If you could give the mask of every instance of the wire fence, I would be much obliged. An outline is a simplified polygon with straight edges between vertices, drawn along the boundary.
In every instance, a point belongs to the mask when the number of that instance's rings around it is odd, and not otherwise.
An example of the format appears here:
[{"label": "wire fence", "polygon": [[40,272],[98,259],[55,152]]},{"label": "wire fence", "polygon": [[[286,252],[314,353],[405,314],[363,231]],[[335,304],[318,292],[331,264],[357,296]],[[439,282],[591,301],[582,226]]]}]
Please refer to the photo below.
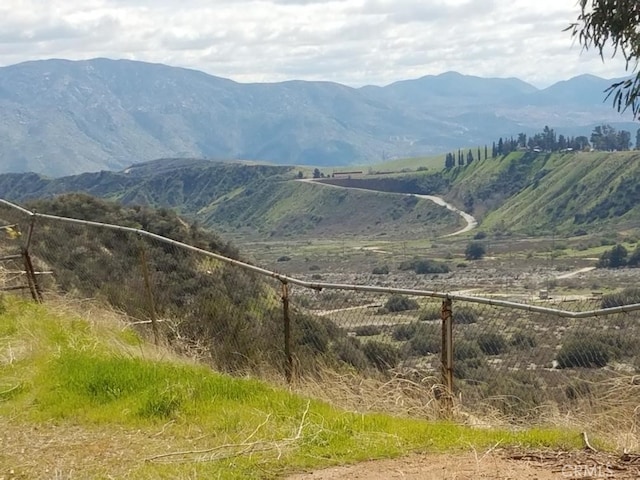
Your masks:
[{"label": "wire fence", "polygon": [[638,391],[634,376],[640,367],[640,304],[621,301],[611,308],[599,295],[587,295],[557,304],[543,298],[531,305],[497,299],[365,285],[346,285],[304,281],[273,272],[209,250],[217,246],[203,244],[187,227],[181,237],[172,239],[142,230],[141,225],[115,225],[31,212],[5,201],[0,203],[0,290],[23,291],[39,302],[51,295],[71,295],[104,301],[129,316],[134,324],[148,325],[154,340],[197,355],[222,371],[255,374],[279,372],[289,381],[319,374],[324,369],[355,374],[363,378],[411,378],[442,405],[445,413],[457,408],[481,412],[496,412],[518,420],[536,418],[549,412],[576,411],[610,399],[611,381],[630,381],[626,391]]}]

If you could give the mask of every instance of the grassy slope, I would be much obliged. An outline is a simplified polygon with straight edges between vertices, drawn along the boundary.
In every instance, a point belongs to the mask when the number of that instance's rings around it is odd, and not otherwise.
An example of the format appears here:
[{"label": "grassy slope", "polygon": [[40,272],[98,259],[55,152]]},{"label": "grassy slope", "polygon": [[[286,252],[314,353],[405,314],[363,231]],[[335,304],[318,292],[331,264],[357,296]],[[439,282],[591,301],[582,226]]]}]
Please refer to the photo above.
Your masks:
[{"label": "grassy slope", "polygon": [[506,431],[479,429],[382,415],[346,412],[317,401],[310,400],[256,380],[232,378],[145,344],[134,332],[124,326],[114,315],[83,303],[84,317],[79,317],[70,306],[45,307],[6,296],[0,316],[0,473],[21,478],[67,477],[90,478],[274,478],[291,471],[367,459],[397,456],[418,450],[435,451],[516,445],[576,448],[579,436],[574,432],[554,430]]},{"label": "grassy slope", "polygon": [[448,196],[462,204],[467,196],[474,197],[476,213],[484,215],[482,227],[504,229],[533,235],[549,233],[553,231],[570,234],[579,229],[602,229],[640,226],[640,190],[636,187],[640,179],[640,152],[604,152],[557,154],[530,154],[518,152],[504,157],[475,162],[469,166],[452,170],[449,174],[453,184]]},{"label": "grassy slope", "polygon": [[457,215],[428,201],[391,194],[348,190],[301,182],[285,181],[265,184],[263,188],[235,196],[225,202],[216,204],[208,213],[204,220],[205,224],[216,225],[226,223],[235,229],[250,228],[277,237],[308,235],[318,236],[342,234],[359,235],[374,235],[384,232],[389,234],[430,236],[445,233],[458,227],[461,221]]}]

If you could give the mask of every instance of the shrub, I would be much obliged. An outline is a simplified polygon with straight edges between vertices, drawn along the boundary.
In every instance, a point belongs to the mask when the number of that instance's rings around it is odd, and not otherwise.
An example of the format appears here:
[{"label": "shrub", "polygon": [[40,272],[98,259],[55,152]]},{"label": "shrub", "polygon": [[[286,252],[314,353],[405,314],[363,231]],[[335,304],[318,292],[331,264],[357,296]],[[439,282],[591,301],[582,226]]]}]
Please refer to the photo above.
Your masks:
[{"label": "shrub", "polygon": [[525,371],[517,371],[515,372],[510,372],[491,378],[487,385],[487,389],[494,397],[490,400],[490,404],[496,407],[503,413],[514,417],[514,420],[522,420],[529,415],[534,415],[537,407],[543,404],[545,397],[545,386],[539,375]]},{"label": "shrub", "polygon": [[411,322],[398,325],[394,328],[392,334],[392,338],[397,341],[406,341],[412,339],[415,335],[420,325],[419,323],[415,322]]},{"label": "shrub", "polygon": [[277,260],[277,262],[286,262],[291,260],[291,257],[284,255],[282,256],[280,256]]},{"label": "shrub", "polygon": [[410,310],[416,310],[419,306],[417,301],[406,296],[397,294],[393,294],[386,302],[384,308],[389,312],[398,312]]},{"label": "shrub", "polygon": [[354,332],[356,336],[373,336],[378,335],[382,333],[382,327],[378,325],[366,325],[355,328]]},{"label": "shrub", "polygon": [[322,280],[322,275],[320,274],[312,274],[311,277],[311,279],[316,280]]},{"label": "shrub", "polygon": [[420,314],[419,321],[428,321],[439,320],[441,317],[441,307],[437,306],[438,305],[429,304],[422,309]]},{"label": "shrub", "polygon": [[476,311],[472,308],[467,306],[459,307],[453,309],[453,319],[455,323],[460,324],[470,324],[478,322],[478,315]]},{"label": "shrub", "polygon": [[398,349],[394,346],[390,344],[377,341],[368,341],[363,347],[363,351],[370,363],[381,371],[396,367],[399,362],[400,357]]},{"label": "shrub", "polygon": [[330,335],[325,325],[319,321],[309,316],[303,316],[298,320],[299,336],[299,344],[308,346],[317,351],[323,353],[327,351],[330,339]]},{"label": "shrub", "polygon": [[320,270],[320,266],[319,266],[315,264],[310,266],[309,267],[309,271],[316,271]]},{"label": "shrub", "polygon": [[440,329],[433,325],[422,325],[417,330],[409,343],[409,351],[411,354],[423,356],[430,354],[440,353],[441,349],[441,334]]},{"label": "shrub", "polygon": [[480,349],[487,355],[497,355],[503,353],[507,348],[507,343],[505,337],[497,333],[493,332],[484,332],[479,334],[476,340]]},{"label": "shrub", "polygon": [[430,274],[447,273],[450,271],[448,266],[444,263],[431,260],[419,260],[414,264],[413,269],[416,274]]},{"label": "shrub", "polygon": [[479,242],[472,242],[467,245],[465,252],[465,258],[468,260],[478,260],[482,258],[485,254],[486,250],[483,244]]},{"label": "shrub", "polygon": [[620,244],[616,244],[612,249],[604,252],[597,263],[597,268],[618,268],[626,266],[627,262],[627,258],[628,252],[624,246]]},{"label": "shrub", "polygon": [[454,360],[458,361],[462,361],[474,358],[482,358],[483,356],[482,352],[480,348],[476,342],[468,341],[460,341],[454,345]]},{"label": "shrub", "polygon": [[576,367],[589,368],[600,368],[606,366],[610,357],[610,347],[597,339],[591,338],[572,338],[563,344],[556,358],[559,368],[572,368]]},{"label": "shrub", "polygon": [[603,308],[609,308],[631,304],[640,303],[640,288],[632,287],[621,290],[623,291],[602,295],[601,306]]},{"label": "shrub", "polygon": [[535,337],[531,334],[527,332],[523,331],[518,331],[512,336],[510,343],[513,346],[520,348],[532,348],[537,346],[537,342]]},{"label": "shrub", "polygon": [[478,231],[473,237],[474,240],[481,240],[486,238],[487,236],[486,232],[482,231]]},{"label": "shrub", "polygon": [[379,275],[385,275],[389,273],[389,269],[388,266],[384,265],[382,266],[374,267],[372,271],[372,274]]},{"label": "shrub", "polygon": [[415,258],[411,260],[403,262],[399,265],[399,270],[413,270],[417,274],[431,274],[448,273],[450,270],[447,264],[429,259],[419,259]]},{"label": "shrub", "polygon": [[366,369],[369,363],[367,357],[363,351],[360,341],[351,337],[347,337],[337,341],[333,344],[332,349],[337,359],[361,371]]}]

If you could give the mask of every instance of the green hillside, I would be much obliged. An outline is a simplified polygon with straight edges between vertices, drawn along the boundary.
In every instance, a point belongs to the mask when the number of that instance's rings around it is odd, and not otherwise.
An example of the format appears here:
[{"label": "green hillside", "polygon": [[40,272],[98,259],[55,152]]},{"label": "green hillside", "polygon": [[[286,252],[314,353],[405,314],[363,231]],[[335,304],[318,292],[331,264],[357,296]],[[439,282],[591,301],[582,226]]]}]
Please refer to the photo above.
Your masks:
[{"label": "green hillside", "polygon": [[453,185],[447,196],[468,207],[471,205],[475,213],[482,217],[482,228],[491,228],[533,235],[547,234],[553,232],[570,234],[582,231],[604,230],[612,227],[618,230],[640,227],[640,152],[578,152],[549,154],[524,152],[513,153],[505,157],[480,161],[465,167],[458,167],[449,173]]}]

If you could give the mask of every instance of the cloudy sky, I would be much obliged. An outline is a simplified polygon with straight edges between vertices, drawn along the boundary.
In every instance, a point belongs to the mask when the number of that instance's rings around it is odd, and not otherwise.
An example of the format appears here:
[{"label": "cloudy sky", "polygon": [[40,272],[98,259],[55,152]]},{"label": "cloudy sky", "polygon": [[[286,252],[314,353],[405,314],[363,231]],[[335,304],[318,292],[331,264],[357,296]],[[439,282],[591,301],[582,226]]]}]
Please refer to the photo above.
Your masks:
[{"label": "cloudy sky", "polygon": [[584,52],[563,29],[577,18],[578,0],[73,0],[3,0],[0,4],[0,65],[8,65],[28,60],[51,58],[83,59],[96,57],[125,58],[193,68],[242,82],[266,82],[296,79],[335,81],[353,86],[368,84],[384,85],[394,81],[454,70],[462,73],[487,77],[518,77],[540,87],[584,73],[591,73],[608,78],[624,76],[624,63],[618,59],[602,59],[594,52]]}]

